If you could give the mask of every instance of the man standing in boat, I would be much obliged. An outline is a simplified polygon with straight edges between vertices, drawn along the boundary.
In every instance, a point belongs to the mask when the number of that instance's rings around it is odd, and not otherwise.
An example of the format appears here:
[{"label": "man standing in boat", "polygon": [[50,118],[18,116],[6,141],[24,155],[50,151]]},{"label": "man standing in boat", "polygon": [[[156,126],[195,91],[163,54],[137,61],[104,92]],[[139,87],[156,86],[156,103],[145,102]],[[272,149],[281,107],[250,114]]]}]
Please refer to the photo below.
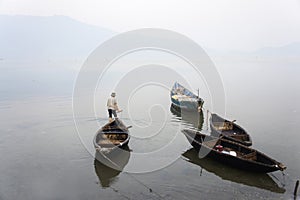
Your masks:
[{"label": "man standing in boat", "polygon": [[109,119],[110,123],[112,120],[112,116],[113,114],[114,118],[117,118],[117,112],[121,112],[123,110],[119,110],[116,98],[114,97],[116,97],[116,93],[114,92],[112,92],[111,95],[112,96],[108,99],[107,104],[108,111],[109,115]]}]

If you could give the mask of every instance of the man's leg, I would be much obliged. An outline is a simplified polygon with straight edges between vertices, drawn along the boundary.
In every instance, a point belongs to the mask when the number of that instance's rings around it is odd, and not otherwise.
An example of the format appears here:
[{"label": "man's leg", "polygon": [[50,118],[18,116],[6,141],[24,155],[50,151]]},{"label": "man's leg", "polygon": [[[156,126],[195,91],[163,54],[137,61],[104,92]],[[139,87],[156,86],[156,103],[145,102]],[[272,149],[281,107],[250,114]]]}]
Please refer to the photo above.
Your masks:
[{"label": "man's leg", "polygon": [[117,115],[116,110],[112,110],[112,112],[115,118],[117,118]]},{"label": "man's leg", "polygon": [[112,120],[112,109],[108,109],[109,117],[109,122],[113,121]]}]

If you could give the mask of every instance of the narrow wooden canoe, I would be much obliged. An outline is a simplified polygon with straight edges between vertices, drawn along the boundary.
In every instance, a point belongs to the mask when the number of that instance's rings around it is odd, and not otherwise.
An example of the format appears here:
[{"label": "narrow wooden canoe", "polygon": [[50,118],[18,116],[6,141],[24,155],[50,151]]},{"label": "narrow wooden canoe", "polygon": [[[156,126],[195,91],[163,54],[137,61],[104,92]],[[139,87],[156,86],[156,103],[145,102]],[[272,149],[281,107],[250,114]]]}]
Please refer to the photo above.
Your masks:
[{"label": "narrow wooden canoe", "polygon": [[183,132],[188,140],[195,149],[201,154],[203,153],[212,158],[220,162],[239,168],[243,170],[264,173],[280,170],[282,171],[287,168],[281,163],[271,158],[259,151],[229,140],[225,139],[222,137],[218,138],[211,136],[209,136],[193,130],[184,129]]},{"label": "narrow wooden canoe", "polygon": [[111,122],[108,123],[101,128],[96,134],[93,141],[95,149],[100,152],[106,154],[107,154],[118,149],[123,147],[127,145],[130,139],[128,127],[126,127],[122,121],[117,118]]},{"label": "narrow wooden canoe", "polygon": [[221,136],[225,136],[226,139],[236,142],[240,143],[243,145],[247,146],[251,146],[252,145],[252,141],[250,136],[243,128],[238,125],[233,122],[235,121],[230,121],[223,118],[216,114],[212,113],[211,112],[210,123],[211,133],[212,135],[217,137]]},{"label": "narrow wooden canoe", "polygon": [[170,92],[170,95],[172,103],[173,104],[178,107],[182,109],[193,111],[201,110],[204,103],[203,99],[194,94],[190,91],[181,85],[179,83],[175,82]]}]

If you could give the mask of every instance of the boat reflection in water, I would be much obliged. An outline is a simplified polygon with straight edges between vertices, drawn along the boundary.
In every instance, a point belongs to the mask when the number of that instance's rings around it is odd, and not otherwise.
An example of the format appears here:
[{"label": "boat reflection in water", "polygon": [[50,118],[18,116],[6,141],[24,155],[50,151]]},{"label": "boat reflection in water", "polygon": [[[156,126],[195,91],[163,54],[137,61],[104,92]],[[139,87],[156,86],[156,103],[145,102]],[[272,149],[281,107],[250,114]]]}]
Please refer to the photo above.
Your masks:
[{"label": "boat reflection in water", "polygon": [[99,179],[100,183],[103,188],[109,187],[118,180],[117,176],[121,173],[128,162],[130,157],[130,151],[127,145],[126,147],[118,149],[112,153],[108,155],[106,155],[102,154],[97,151],[96,152],[94,163],[95,171]]},{"label": "boat reflection in water", "polygon": [[180,118],[183,123],[191,125],[198,130],[202,130],[204,120],[203,111],[201,110],[200,112],[196,111],[189,111],[181,109],[180,108],[175,106],[172,103],[170,109],[170,110],[172,114],[179,118]]},{"label": "boat reflection in water", "polygon": [[203,169],[220,177],[221,179],[230,181],[245,185],[267,190],[278,193],[284,193],[285,189],[279,186],[268,174],[256,173],[247,172],[225,165],[207,157],[200,159],[197,152],[194,148],[191,148],[181,155],[185,158],[184,160],[199,166]]}]

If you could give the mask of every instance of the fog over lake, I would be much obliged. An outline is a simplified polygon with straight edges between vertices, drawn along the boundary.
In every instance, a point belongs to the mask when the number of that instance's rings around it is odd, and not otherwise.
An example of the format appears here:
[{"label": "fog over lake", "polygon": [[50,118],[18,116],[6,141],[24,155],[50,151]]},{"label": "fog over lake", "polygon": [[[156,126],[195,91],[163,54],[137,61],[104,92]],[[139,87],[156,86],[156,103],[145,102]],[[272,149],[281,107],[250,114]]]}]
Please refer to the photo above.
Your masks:
[{"label": "fog over lake", "polygon": [[[147,50],[142,52],[135,52],[113,63],[101,80],[95,84],[94,109],[93,115],[83,111],[81,116],[75,119],[77,127],[74,122],[72,97],[75,84],[81,67],[94,49],[108,38],[116,34],[112,31],[84,24],[62,16],[35,18],[0,16],[1,33],[0,60],[0,153],[0,199],[175,199],[218,199],[222,195],[222,199],[292,199],[295,182],[299,179],[300,169],[299,125],[300,115],[300,61],[299,57],[300,42],[280,47],[270,47],[250,52],[225,52],[203,47],[218,71],[224,87],[225,97],[225,117],[234,121],[247,130],[253,141],[253,147],[285,164],[288,168],[284,173],[276,172],[262,175],[250,173],[223,165],[211,159],[199,159],[185,137],[180,130],[184,128],[197,129],[207,134],[211,134],[207,122],[207,110],[219,113],[223,110],[215,110],[205,78],[199,78],[188,64],[175,56],[164,52]],[[106,106],[106,101],[112,90],[116,91],[119,105],[124,111],[118,115],[126,125],[133,125],[129,132],[132,136],[128,146],[132,150],[122,172],[116,172],[103,166],[94,159],[95,153],[92,141],[96,131],[108,121]],[[175,81],[181,82],[196,94],[198,89],[205,102],[202,116],[181,115],[172,110],[169,91]],[[15,23],[35,24],[33,28],[21,29],[19,33],[15,32],[17,25],[9,24],[10,20]],[[134,167],[142,170],[146,167],[158,169],[145,173],[130,173]],[[35,31],[42,35],[41,43],[33,32],[34,27],[42,27]],[[12,38],[18,37],[20,42],[8,41],[7,37]],[[56,36],[51,27],[56,26],[59,22]],[[86,105],[83,89],[81,105]],[[151,156],[139,156],[151,152]],[[171,139],[172,144],[164,148]]]}]

